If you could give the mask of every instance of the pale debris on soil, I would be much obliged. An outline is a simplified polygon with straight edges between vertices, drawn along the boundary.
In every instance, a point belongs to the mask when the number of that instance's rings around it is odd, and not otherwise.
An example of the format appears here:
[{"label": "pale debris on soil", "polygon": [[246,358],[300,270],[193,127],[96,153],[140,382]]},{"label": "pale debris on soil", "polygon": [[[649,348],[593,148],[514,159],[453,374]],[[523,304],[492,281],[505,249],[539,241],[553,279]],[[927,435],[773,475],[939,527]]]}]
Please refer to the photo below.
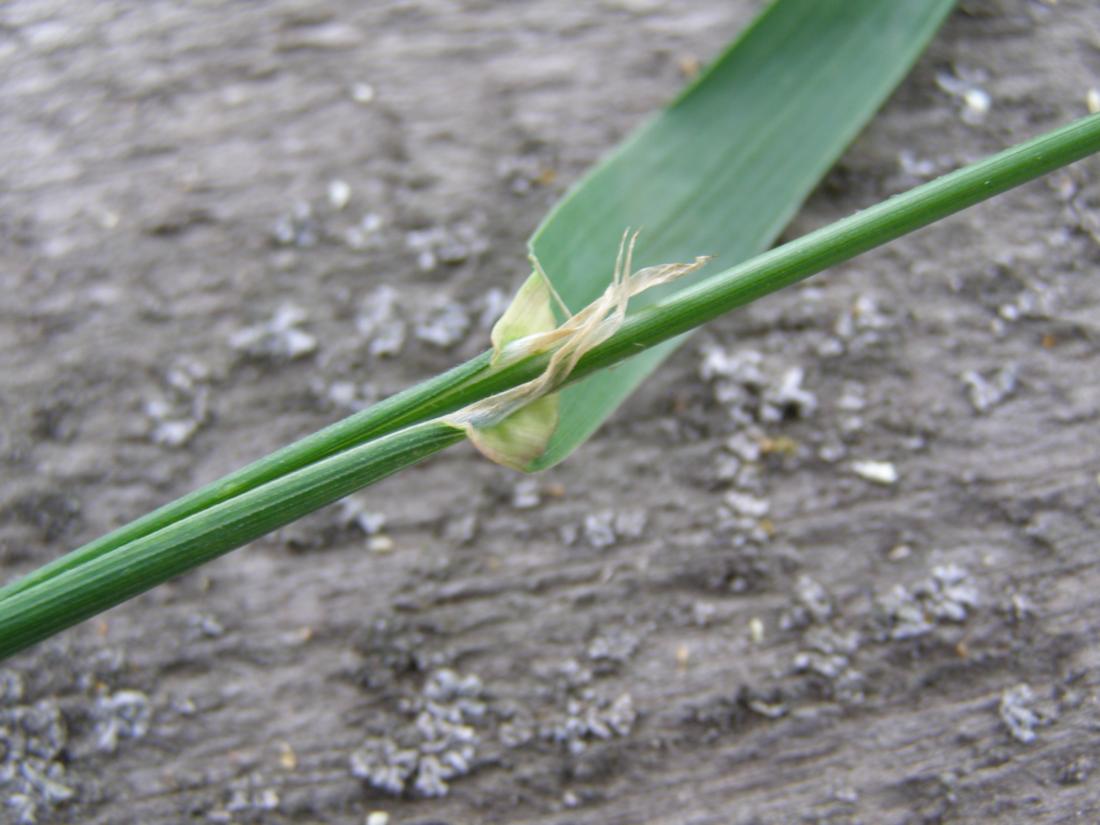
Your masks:
[{"label": "pale debris on soil", "polygon": [[882,485],[893,485],[899,480],[899,474],[894,464],[886,461],[870,460],[858,460],[851,463],[851,469],[855,474],[868,481]]},{"label": "pale debris on soil", "polygon": [[458,264],[483,253],[489,248],[489,242],[483,231],[484,217],[479,217],[473,220],[458,223],[452,226],[436,226],[407,232],[405,236],[406,246],[417,255],[417,265],[424,272],[434,271],[440,263],[449,264]]},{"label": "pale debris on soil", "polygon": [[715,400],[729,411],[730,417],[737,422],[747,424],[754,422],[778,422],[788,416],[809,417],[817,408],[816,396],[802,386],[805,376],[803,367],[775,364],[757,350],[742,350],[731,353],[715,343],[706,343],[701,348],[700,377],[712,385]]},{"label": "pale debris on soil", "polygon": [[80,792],[66,778],[66,768],[77,759],[115,753],[121,741],[142,739],[148,732],[152,718],[152,703],[144,693],[134,690],[123,690],[98,696],[82,712],[90,724],[74,735],[58,702],[52,699],[27,702],[23,677],[14,671],[0,671],[0,821],[31,825],[53,808],[73,800]]},{"label": "pale debris on soil", "polygon": [[77,791],[66,783],[65,766],[68,735],[60,709],[53,701],[44,701],[31,705],[13,704],[0,708],[0,793],[12,822],[21,825],[33,825],[43,811],[66,802],[76,796]]},{"label": "pale debris on soil", "polygon": [[897,325],[897,319],[883,310],[874,296],[868,293],[858,294],[855,299],[838,317],[834,325],[834,332],[841,345],[841,350],[846,349],[851,352],[855,352],[867,349],[879,343],[882,339],[883,332]]},{"label": "pale debris on soil", "polygon": [[379,398],[380,394],[376,386],[370,382],[355,383],[351,381],[341,380],[325,386],[323,382],[319,382],[313,388],[319,399],[336,408],[353,412],[357,412],[366,408],[376,402]]},{"label": "pale debris on soil", "polygon": [[402,298],[396,289],[388,285],[382,285],[373,290],[364,300],[356,319],[356,327],[359,333],[370,341],[368,349],[373,356],[395,356],[401,354],[406,338],[406,325],[397,312]]},{"label": "pale debris on soil", "polygon": [[299,328],[308,318],[306,311],[297,305],[287,303],[279,307],[269,321],[239,330],[231,335],[229,342],[233,348],[253,356],[274,358],[284,360],[294,360],[313,353],[317,348],[317,341],[315,337]]},{"label": "pale debris on soil", "polygon": [[620,538],[639,538],[644,534],[648,521],[648,517],[644,509],[632,509],[616,513],[612,510],[605,510],[587,515],[583,521],[583,531],[586,541],[593,547],[597,549],[609,548],[618,542]]},{"label": "pale debris on soil", "polygon": [[339,519],[345,525],[354,525],[366,535],[374,535],[380,533],[385,527],[387,521],[386,514],[368,509],[372,500],[365,496],[349,496],[340,502],[339,509]]},{"label": "pale debris on soil", "polygon": [[941,622],[960,623],[967,619],[970,611],[979,605],[978,591],[967,569],[954,564],[948,564],[934,567],[929,578],[910,588],[897,585],[885,596],[878,600],[877,606],[886,626],[885,632],[888,639],[901,640],[921,636],[930,632]]},{"label": "pale debris on soil", "polygon": [[385,222],[382,216],[374,212],[366,212],[358,223],[346,228],[344,232],[344,242],[353,250],[363,250],[374,247],[380,247],[384,245],[382,233],[380,232]]},{"label": "pale debris on soil", "polygon": [[418,315],[414,325],[414,333],[417,338],[442,349],[448,349],[462,340],[470,327],[470,317],[465,307],[456,301],[448,300],[436,304]]},{"label": "pale debris on soil", "polygon": [[854,631],[843,634],[826,627],[813,627],[803,638],[804,649],[798,652],[793,659],[793,668],[796,673],[809,673],[823,678],[827,683],[832,697],[849,705],[863,701],[866,676],[853,666],[852,660],[860,645],[861,639],[858,633]]},{"label": "pale debris on soil", "polygon": [[538,480],[533,478],[522,478],[513,487],[511,503],[513,508],[522,510],[537,508],[541,502],[540,485]]},{"label": "pale debris on soil", "polygon": [[121,739],[142,739],[148,732],[152,717],[152,708],[149,699],[144,693],[134,690],[124,690],[100,697],[95,702],[93,714],[96,719],[96,725],[93,733],[96,749],[104,753],[115,753]]},{"label": "pale debris on soil", "polygon": [[725,494],[724,499],[725,503],[735,515],[753,519],[757,519],[766,516],[770,508],[769,500],[743,492],[735,490]]},{"label": "pale debris on soil", "polygon": [[935,79],[938,86],[944,91],[960,100],[962,104],[960,115],[962,121],[969,125],[977,125],[984,121],[992,106],[992,96],[980,85],[988,80],[985,72],[965,67],[956,66],[953,73],[943,71],[937,72]]},{"label": "pale debris on soil", "polygon": [[806,626],[815,623],[825,623],[832,617],[834,610],[831,596],[823,585],[809,575],[801,574],[796,581],[794,594],[796,602],[793,608],[783,614],[780,621],[780,627],[785,630]]},{"label": "pale debris on soil", "polygon": [[1006,365],[994,371],[989,378],[977,371],[971,370],[961,373],[960,378],[966,387],[970,402],[976,412],[984,413],[1008,399],[1015,391],[1017,384],[1017,367],[1013,365]]},{"label": "pale debris on soil", "polygon": [[166,392],[147,401],[143,409],[152,426],[150,437],[154,443],[172,447],[185,446],[209,419],[208,405],[209,389],[206,383],[209,379],[209,370],[203,363],[195,359],[184,359],[167,371],[165,377],[168,388]]},{"label": "pale debris on soil", "polygon": [[448,544],[463,545],[470,543],[477,535],[479,526],[477,517],[472,512],[451,518],[445,524],[443,530],[443,537]]},{"label": "pale debris on soil", "polygon": [[1018,293],[1013,300],[1001,304],[997,309],[998,318],[1008,322],[1015,322],[1023,319],[1042,320],[1057,318],[1061,307],[1066,299],[1064,291],[1057,286],[1045,283],[1037,279],[1032,279],[1025,288]]},{"label": "pale debris on soil", "polygon": [[327,189],[327,196],[329,204],[335,210],[342,210],[347,206],[350,201],[352,192],[349,184],[345,181],[341,179],[335,179],[329,182]]},{"label": "pale debris on soil", "polygon": [[312,207],[307,201],[298,201],[293,204],[290,212],[280,217],[273,226],[272,231],[275,242],[284,246],[293,246],[301,248],[310,248],[316,246],[320,240],[321,228],[319,223],[314,216]]},{"label": "pale debris on soil", "polygon": [[638,717],[630,693],[623,693],[611,701],[590,691],[582,698],[568,699],[563,717],[542,727],[540,733],[542,737],[564,746],[571,754],[579,754],[585,751],[592,741],[629,736]]},{"label": "pale debris on soil", "polygon": [[597,664],[602,663],[614,665],[624,664],[635,655],[641,645],[644,631],[634,632],[620,629],[606,631],[592,640],[586,651],[587,658]]},{"label": "pale debris on soil", "polygon": [[374,87],[370,84],[366,82],[356,82],[351,86],[350,93],[353,100],[362,105],[368,105],[374,100],[376,95]]},{"label": "pale debris on soil", "polygon": [[998,714],[1012,737],[1021,743],[1029,744],[1035,741],[1038,735],[1036,729],[1042,726],[1051,724],[1055,714],[1053,708],[1044,708],[1032,688],[1025,682],[1004,690],[998,706]]},{"label": "pale debris on soil", "polygon": [[481,700],[483,685],[476,675],[463,676],[450,669],[444,668],[431,673],[420,695],[402,703],[404,711],[415,715],[413,723],[389,736],[370,737],[349,756],[349,767],[351,774],[377,789],[396,795],[409,791],[421,797],[445,797],[449,790],[448,782],[471,772],[481,738],[474,724],[484,718],[487,709]]}]

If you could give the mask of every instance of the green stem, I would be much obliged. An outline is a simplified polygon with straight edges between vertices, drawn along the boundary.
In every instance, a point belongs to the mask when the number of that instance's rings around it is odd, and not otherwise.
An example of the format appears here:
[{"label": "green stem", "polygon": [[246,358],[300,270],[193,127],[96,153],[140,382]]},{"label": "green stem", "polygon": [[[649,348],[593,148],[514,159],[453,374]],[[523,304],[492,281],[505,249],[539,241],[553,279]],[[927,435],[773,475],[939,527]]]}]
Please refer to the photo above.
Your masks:
[{"label": "green stem", "polygon": [[195,514],[230,500],[281,477],[380,436],[438,416],[455,408],[446,403],[454,389],[489,367],[489,352],[484,354],[297,441],[251,464],[174,501],[41,567],[24,577],[0,589],[0,602],[16,594]]},{"label": "green stem", "polygon": [[617,334],[583,358],[574,372],[574,380],[619,361],[639,351],[690,330],[725,313],[1004,192],[1100,151],[1100,115],[1092,115],[905,192],[740,264],[628,316]]},{"label": "green stem", "polygon": [[[487,352],[469,362],[300,441],[81,548],[0,590],[0,657],[6,656],[407,466],[463,439],[462,433],[433,419],[533,378],[546,366],[545,354],[501,369],[491,369]],[[736,266],[628,316],[617,334],[582,357],[570,380],[577,380],[700,325],[724,313],[1100,150],[1100,114],[1081,120],[914,189]]]},{"label": "green stem", "polygon": [[286,475],[132,541],[110,553],[86,560],[78,567],[61,571],[35,586],[11,595],[0,604],[0,658],[11,654],[250,541],[464,439],[463,432],[443,423],[427,422],[368,442]]}]

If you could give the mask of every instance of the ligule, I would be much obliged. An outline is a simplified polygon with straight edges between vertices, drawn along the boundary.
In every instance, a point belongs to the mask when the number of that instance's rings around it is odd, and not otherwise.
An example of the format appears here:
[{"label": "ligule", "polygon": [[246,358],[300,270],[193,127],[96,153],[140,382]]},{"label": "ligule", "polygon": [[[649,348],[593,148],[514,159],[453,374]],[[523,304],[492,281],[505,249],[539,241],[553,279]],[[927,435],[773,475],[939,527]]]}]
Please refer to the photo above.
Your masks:
[{"label": "ligule", "polygon": [[[575,314],[570,314],[536,257],[531,256],[533,271],[491,333],[494,365],[503,365],[523,358],[553,352],[546,368],[537,378],[468,406],[444,418],[447,423],[463,429],[476,448],[494,462],[527,472],[544,451],[559,423],[557,390],[566,382],[579,360],[590,350],[612,337],[624,322],[631,297],[676,280],[702,268],[711,258],[700,255],[691,263],[671,263],[645,268],[631,274],[634,251],[639,234],[627,228],[623,233],[609,285],[600,296]],[[567,318],[559,325],[555,324],[551,300],[555,300]]]}]

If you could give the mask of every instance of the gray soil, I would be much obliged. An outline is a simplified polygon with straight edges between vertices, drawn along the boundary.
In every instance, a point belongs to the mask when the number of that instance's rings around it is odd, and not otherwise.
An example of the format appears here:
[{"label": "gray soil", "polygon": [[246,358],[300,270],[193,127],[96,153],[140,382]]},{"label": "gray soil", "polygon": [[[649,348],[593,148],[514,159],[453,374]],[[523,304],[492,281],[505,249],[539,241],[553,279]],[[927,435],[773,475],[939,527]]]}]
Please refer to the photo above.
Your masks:
[{"label": "gray soil", "polygon": [[[34,823],[465,823],[1100,822],[1100,570],[1097,555],[1100,392],[1099,163],[1087,161],[736,313],[702,331],[575,457],[544,475],[527,480],[461,447],[16,656],[0,669],[0,821]],[[681,86],[693,60],[707,61],[757,10],[759,2],[396,2],[136,3],[15,0],[0,9],[0,575],[6,580],[369,402],[434,374],[485,348],[490,317],[524,273],[524,240],[563,189]],[[1100,9],[1093,0],[964,2],[903,85],[809,202],[788,235],[795,236],[952,168],[1082,115],[1100,72]]]}]

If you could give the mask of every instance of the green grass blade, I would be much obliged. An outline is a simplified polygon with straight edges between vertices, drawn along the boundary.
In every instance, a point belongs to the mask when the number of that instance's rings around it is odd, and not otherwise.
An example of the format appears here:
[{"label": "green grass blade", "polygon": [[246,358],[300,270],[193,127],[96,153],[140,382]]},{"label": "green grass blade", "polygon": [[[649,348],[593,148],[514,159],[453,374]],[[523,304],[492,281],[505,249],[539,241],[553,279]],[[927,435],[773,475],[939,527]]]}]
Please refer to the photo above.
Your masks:
[{"label": "green grass blade", "polygon": [[760,255],[630,314],[613,338],[590,351],[577,365],[573,378],[578,381],[632,357],[641,350],[657,346],[723,314],[1034,179],[1100,151],[1100,114],[1091,115],[905,192]]},{"label": "green grass blade", "polygon": [[470,361],[329,426],[123,526],[79,548],[0,589],[0,601],[46,580],[191,516],[321,460],[412,424],[430,419],[453,410],[464,401],[450,401],[454,391],[472,377],[487,370],[490,355],[486,353]]},{"label": "green grass blade", "polygon": [[430,422],[414,426],[329,457],[223,502],[212,506],[108,552],[61,571],[0,601],[0,658],[17,651],[290,522],[466,438],[463,432],[444,424]]},{"label": "green grass blade", "polygon": [[[768,248],[816,184],[904,76],[954,4],[954,0],[887,2],[880,0],[778,0],[675,103],[596,168],[551,213],[533,237],[530,247],[573,312],[592,301],[607,285],[620,235],[627,225],[643,229],[636,259],[638,267],[712,255],[715,259],[706,272],[730,267]],[[570,387],[562,394],[559,423],[547,450],[531,469],[551,467],[583,442],[678,344],[672,340],[615,370]],[[639,306],[658,297],[639,295]]]},{"label": "green grass blade", "polygon": [[[902,76],[952,5],[953,0],[929,0],[919,3],[883,3],[878,0],[778,0],[671,107],[599,167],[554,210],[532,240],[532,246],[573,308],[584,305],[604,286],[619,233],[628,224],[646,227],[640,256],[660,263],[704,253],[718,257],[711,268],[729,266],[769,246],[801,201]],[[470,378],[484,373],[489,361],[482,357],[327,428],[86,545],[0,590],[0,600],[196,513],[373,438],[454,409],[456,394]],[[537,467],[551,466],[579,445],[676,344],[672,343],[605,376],[567,389],[562,400],[562,421]]]},{"label": "green grass blade", "polygon": [[[108,551],[55,569],[53,574],[12,591],[0,604],[0,658],[10,654],[249,541],[463,439],[464,435],[446,424],[427,422],[351,447],[171,523]],[[657,345],[725,312],[1100,150],[1100,114],[1082,120],[907,192],[714,276],[631,315],[610,340],[588,352],[574,374],[579,379],[636,355],[640,348]],[[497,371],[485,368],[486,356],[480,356],[449,375],[467,374],[467,379],[449,384],[446,399],[435,401],[450,410],[530,379],[546,365],[544,356]],[[443,386],[436,379],[393,398],[405,398],[405,408],[378,405],[404,421],[428,405],[422,388]]]}]

